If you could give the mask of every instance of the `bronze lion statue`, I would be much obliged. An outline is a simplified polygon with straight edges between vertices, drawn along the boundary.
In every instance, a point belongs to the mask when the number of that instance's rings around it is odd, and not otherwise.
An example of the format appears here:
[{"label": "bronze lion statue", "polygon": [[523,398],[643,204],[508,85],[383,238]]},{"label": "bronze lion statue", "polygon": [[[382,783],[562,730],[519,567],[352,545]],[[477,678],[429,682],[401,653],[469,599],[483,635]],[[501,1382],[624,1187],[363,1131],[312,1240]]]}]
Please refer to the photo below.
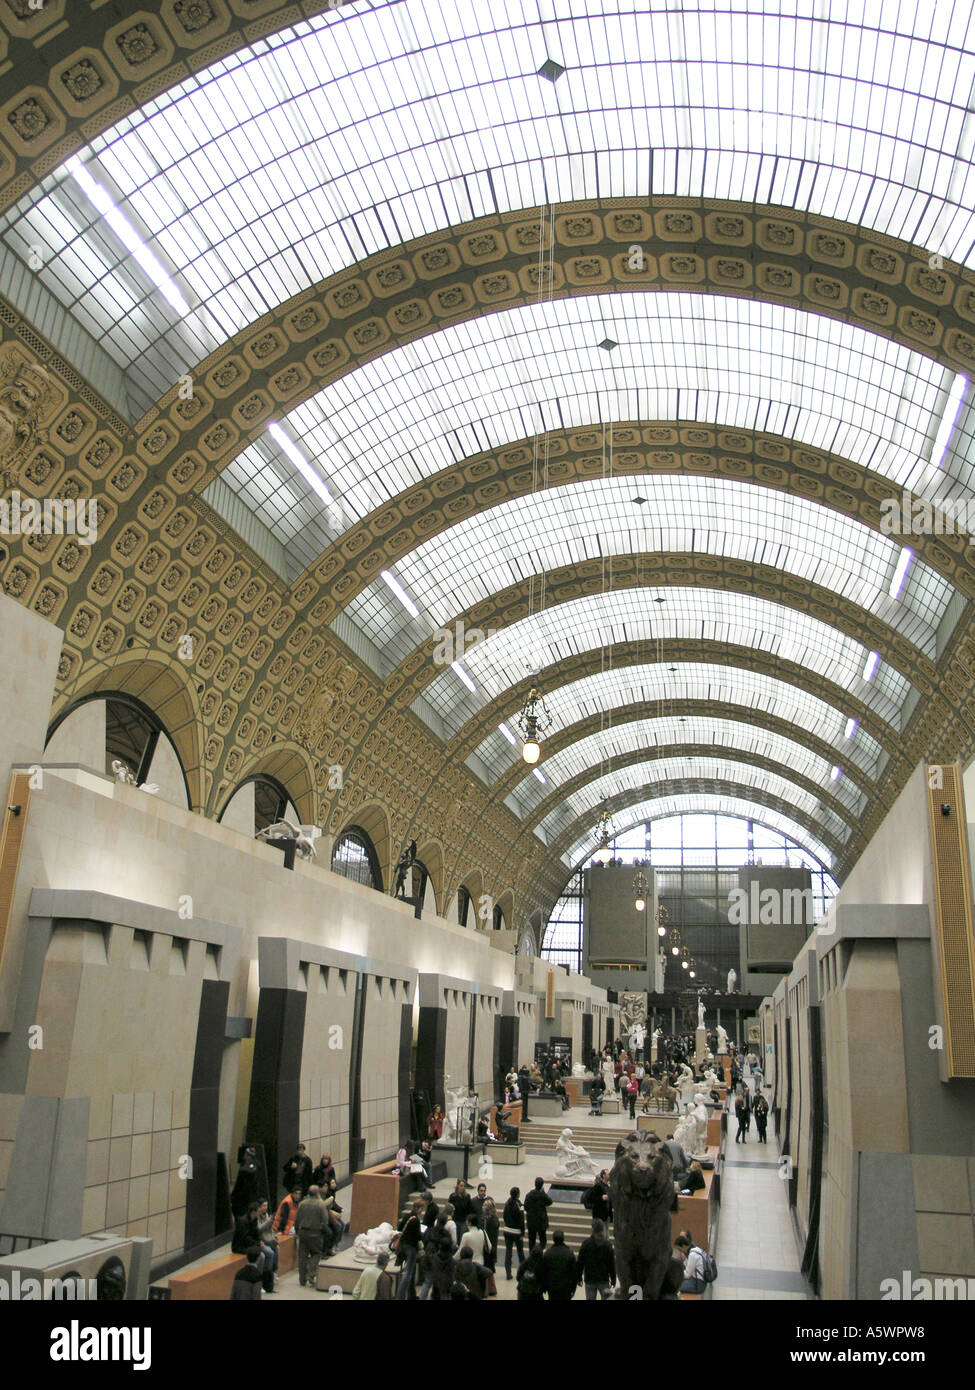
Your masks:
[{"label": "bronze lion statue", "polygon": [[656,1300],[661,1297],[671,1261],[671,1211],[677,1207],[671,1155],[655,1133],[633,1131],[617,1145],[614,1165],[610,1175],[617,1273],[624,1299],[630,1297],[635,1286],[641,1288],[643,1299]]}]

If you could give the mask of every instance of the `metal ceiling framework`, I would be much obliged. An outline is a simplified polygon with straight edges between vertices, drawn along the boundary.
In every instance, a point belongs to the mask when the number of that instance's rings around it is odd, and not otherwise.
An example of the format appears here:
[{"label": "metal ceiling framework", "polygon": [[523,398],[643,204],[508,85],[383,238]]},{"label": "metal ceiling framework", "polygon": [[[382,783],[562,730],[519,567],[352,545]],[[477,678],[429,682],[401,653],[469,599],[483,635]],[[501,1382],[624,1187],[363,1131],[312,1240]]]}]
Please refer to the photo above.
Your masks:
[{"label": "metal ceiling framework", "polygon": [[[164,458],[178,441],[187,465],[168,477],[204,517],[239,517],[242,538],[286,578],[291,629],[341,618],[378,654],[388,701],[423,701],[443,723],[443,767],[474,757],[490,774],[489,804],[514,797],[528,834],[540,820],[555,851],[605,794],[623,809],[622,769],[639,773],[639,735],[683,717],[699,723],[651,754],[687,761],[660,785],[779,818],[795,797],[791,837],[848,869],[929,729],[947,727],[940,692],[968,658],[974,571],[964,537],[919,537],[903,593],[887,592],[905,537],[880,535],[879,502],[906,487],[925,497],[975,498],[966,375],[975,369],[975,131],[969,105],[975,74],[968,6],[947,4],[925,17],[906,4],[831,5],[823,16],[788,15],[768,0],[730,60],[743,16],[697,5],[573,0],[557,20],[514,0],[487,6],[348,3],[278,31],[271,0],[260,32],[230,23],[252,6],[228,0],[218,56],[204,16],[196,35],[86,15],[90,94],[66,57],[49,68],[64,120],[40,88],[8,111],[12,152],[0,142],[0,269],[45,248],[32,285],[11,280],[11,315],[43,316],[67,382],[78,352],[121,417],[139,415],[137,451],[162,432]],[[495,727],[518,707],[526,667],[536,666],[564,730],[549,794],[523,789]],[[430,662],[430,631],[460,622],[500,629],[463,656],[478,699]],[[131,110],[110,126],[102,88],[129,82]],[[378,580],[391,568],[422,613],[417,625]],[[65,11],[52,0],[44,17],[19,16],[25,45]],[[121,506],[92,558],[106,557],[135,508]],[[526,618],[526,598],[541,574],[551,580],[546,607]],[[73,14],[47,52],[56,58],[84,28]],[[975,722],[962,707],[949,739],[975,741]],[[829,755],[851,770],[846,785],[824,785]],[[721,724],[721,747],[700,736],[705,709]],[[195,382],[192,409],[173,383],[185,373]],[[628,746],[611,745],[608,721],[628,729]],[[248,718],[243,705],[222,733],[232,739]],[[882,658],[869,682],[861,675],[871,651]],[[552,206],[553,242],[536,210]],[[273,416],[291,445],[265,432]]]}]

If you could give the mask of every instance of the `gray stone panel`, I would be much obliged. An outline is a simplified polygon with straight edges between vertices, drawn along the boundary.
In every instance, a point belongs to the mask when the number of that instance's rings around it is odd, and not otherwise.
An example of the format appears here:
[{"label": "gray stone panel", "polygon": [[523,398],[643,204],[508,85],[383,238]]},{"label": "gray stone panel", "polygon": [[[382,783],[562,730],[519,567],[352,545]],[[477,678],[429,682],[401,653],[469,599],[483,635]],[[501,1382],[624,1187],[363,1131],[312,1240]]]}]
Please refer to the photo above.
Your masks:
[{"label": "gray stone panel", "polygon": [[975,1081],[965,1080],[942,1082],[939,1075],[938,1052],[929,1046],[930,1030],[935,1021],[933,979],[931,953],[927,940],[902,940],[897,941],[897,956],[901,985],[901,1002],[911,1151],[917,1154],[971,1156],[975,1145]]},{"label": "gray stone panel", "polygon": [[853,1297],[859,1300],[875,1300],[881,1298],[881,1281],[888,1278],[900,1279],[903,1270],[916,1271],[920,1268],[916,1222],[914,1216],[914,1184],[911,1154],[861,1152],[858,1157],[856,1275]]}]

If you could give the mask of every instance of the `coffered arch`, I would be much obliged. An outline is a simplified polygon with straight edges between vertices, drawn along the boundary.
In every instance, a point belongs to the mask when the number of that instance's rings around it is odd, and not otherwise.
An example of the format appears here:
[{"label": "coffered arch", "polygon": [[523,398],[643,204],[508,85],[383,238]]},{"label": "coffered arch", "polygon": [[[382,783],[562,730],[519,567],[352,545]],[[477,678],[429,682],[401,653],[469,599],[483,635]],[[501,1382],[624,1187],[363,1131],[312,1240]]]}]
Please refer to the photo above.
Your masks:
[{"label": "coffered arch", "polygon": [[[677,421],[630,421],[608,422],[604,429],[546,432],[504,448],[484,450],[402,491],[385,506],[351,527],[325,551],[312,572],[298,580],[295,596],[304,615],[313,603],[318,621],[331,619],[376,580],[379,570],[392,568],[406,556],[467,518],[520,497],[604,477],[609,463],[603,446],[612,445],[613,476],[630,478],[634,493],[644,488],[644,480],[662,477],[731,479],[818,503],[880,533],[882,520],[881,503],[894,496],[890,479],[826,450],[808,448],[785,436],[742,428],[732,430]],[[947,533],[908,537],[920,561],[953,585],[966,600],[975,597],[975,560],[966,535],[947,529]],[[536,455],[545,460],[544,477],[533,464]]]},{"label": "coffered arch", "polygon": [[[545,740],[544,768],[548,786],[560,786],[578,765],[587,768],[602,763],[613,764],[628,751],[640,749],[654,751],[693,739],[693,746],[707,752],[728,749],[754,754],[759,744],[781,751],[776,760],[778,766],[835,765],[838,749],[815,733],[764,710],[715,700],[699,701],[683,700],[678,711],[655,717],[629,714],[625,709],[600,710],[569,726],[553,728]],[[548,796],[519,760],[503,771],[491,789],[501,799],[516,791],[520,802],[536,807]],[[876,795],[876,783],[859,767],[845,764],[843,785],[850,790],[843,804],[851,807]]]},{"label": "coffered arch", "polygon": [[[721,763],[730,767],[750,767],[771,774],[778,780],[791,784],[807,798],[817,799],[830,814],[849,828],[855,824],[856,817],[850,807],[831,794],[829,788],[780,762],[755,753],[704,743],[674,743],[634,751],[612,761],[612,766],[592,765],[560,784],[525,816],[525,834],[533,833],[537,826],[543,829],[556,812],[577,793],[600,788],[617,774],[636,769],[650,769],[656,764],[680,759],[688,761],[688,775],[702,776],[692,764],[704,761]],[[595,797],[598,803],[603,799],[601,793]]]},{"label": "coffered arch", "polygon": [[[663,811],[653,809],[668,798],[695,798],[699,803],[685,809],[714,811],[729,814],[743,814],[752,819],[762,821],[790,836],[819,859],[839,882],[843,873],[843,846],[823,833],[821,827],[802,812],[796,810],[786,801],[767,792],[756,797],[754,788],[731,780],[709,780],[697,786],[694,778],[676,778],[644,788],[632,788],[607,801],[607,810],[619,823],[621,833],[651,817],[648,813],[663,814],[683,808],[675,806]],[[573,864],[577,862],[584,841],[588,838],[594,846],[591,814],[587,813],[579,817],[550,845],[550,849]],[[586,848],[586,856],[591,857],[592,850]]]},{"label": "coffered arch", "polygon": [[[480,686],[495,670],[526,670],[519,653],[542,654],[564,624],[591,608],[592,628],[612,655],[612,647],[627,633],[650,644],[667,631],[686,591],[701,590],[700,603],[705,610],[713,602],[713,623],[721,623],[735,609],[734,594],[763,600],[750,617],[738,612],[737,620],[746,624],[788,609],[802,615],[810,634],[842,633],[866,653],[873,650],[921,694],[929,693],[937,679],[937,667],[929,655],[904,638],[895,626],[827,587],[771,565],[707,554],[652,551],[581,562],[529,577],[444,620],[438,633],[484,633],[484,637],[456,655]],[[413,647],[384,683],[384,693],[399,705],[408,705],[428,691],[438,709],[449,710],[455,681],[437,652],[444,639],[436,635]],[[398,623],[403,639],[386,647],[391,652],[416,639],[420,624]],[[937,627],[932,623],[924,634],[918,625],[916,635],[932,646]],[[371,626],[378,636],[381,613],[371,611]],[[888,600],[882,609],[897,621],[896,605]],[[933,612],[943,616],[947,604],[943,593]],[[491,583],[490,571],[479,583]]]},{"label": "coffered arch", "polygon": [[[829,724],[841,728],[849,714],[858,718],[860,729],[893,758],[900,741],[899,733],[875,714],[864,702],[830,680],[812,672],[795,662],[734,644],[717,644],[698,639],[681,639],[655,643],[650,651],[646,642],[616,644],[612,654],[611,674],[616,678],[631,667],[656,666],[661,677],[667,664],[701,663],[755,674],[808,694],[836,713]],[[557,709],[558,692],[574,682],[590,677],[605,669],[605,653],[598,648],[584,651],[541,670],[536,677],[515,680],[501,695],[471,717],[448,745],[448,752],[454,759],[463,759],[495,731],[499,723],[514,717],[533,683],[540,685],[552,706]],[[660,695],[643,697],[648,707],[659,703],[671,707],[682,698],[678,692],[683,677],[680,673],[672,691],[661,680]]]}]

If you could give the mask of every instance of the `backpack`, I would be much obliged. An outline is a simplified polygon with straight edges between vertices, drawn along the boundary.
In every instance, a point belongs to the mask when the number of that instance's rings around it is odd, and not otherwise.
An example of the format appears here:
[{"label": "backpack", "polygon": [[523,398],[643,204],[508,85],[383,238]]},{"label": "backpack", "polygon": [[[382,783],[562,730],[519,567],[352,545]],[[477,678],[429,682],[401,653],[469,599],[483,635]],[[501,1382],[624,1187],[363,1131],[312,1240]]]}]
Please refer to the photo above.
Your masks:
[{"label": "backpack", "polygon": [[698,1247],[700,1253],[702,1257],[703,1267],[703,1279],[705,1284],[713,1283],[718,1278],[718,1268],[713,1255],[709,1252]]}]

